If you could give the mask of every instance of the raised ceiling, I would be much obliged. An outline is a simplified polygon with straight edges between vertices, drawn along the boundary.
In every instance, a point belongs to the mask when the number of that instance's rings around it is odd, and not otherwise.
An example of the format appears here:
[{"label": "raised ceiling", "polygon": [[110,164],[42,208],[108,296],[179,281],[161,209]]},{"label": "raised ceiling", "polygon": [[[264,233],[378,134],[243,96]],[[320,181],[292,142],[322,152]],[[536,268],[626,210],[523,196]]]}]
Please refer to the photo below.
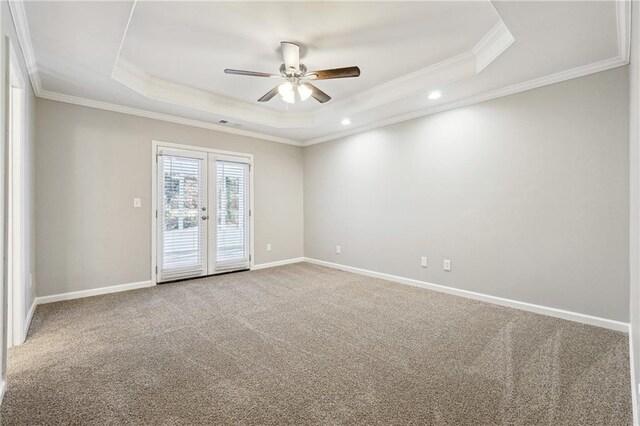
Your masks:
[{"label": "raised ceiling", "polygon": [[[624,1],[514,2],[491,2],[487,0],[466,2],[79,2],[32,1],[10,4],[37,96],[256,136],[271,140],[304,145],[470,103],[628,64],[630,3]],[[301,60],[310,70],[357,65],[363,70],[360,78],[317,82],[317,86],[334,98],[324,105],[311,100],[290,106],[277,97],[263,105],[256,101],[279,81],[223,74],[225,67],[276,73],[282,61],[278,44],[283,40],[299,42],[303,47]],[[431,90],[442,90],[443,97],[435,101],[426,97]],[[340,124],[348,116],[350,126]]]}]

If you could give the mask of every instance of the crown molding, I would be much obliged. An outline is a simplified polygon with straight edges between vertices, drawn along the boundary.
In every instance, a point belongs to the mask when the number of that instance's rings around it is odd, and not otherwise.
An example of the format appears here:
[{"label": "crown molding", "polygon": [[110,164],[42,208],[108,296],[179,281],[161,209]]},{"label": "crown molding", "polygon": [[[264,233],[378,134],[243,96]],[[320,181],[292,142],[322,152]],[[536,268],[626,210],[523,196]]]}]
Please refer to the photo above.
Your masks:
[{"label": "crown molding", "polygon": [[479,73],[491,63],[510,46],[515,40],[515,39],[501,19],[499,21],[474,47],[472,51],[476,59],[476,72]]},{"label": "crown molding", "polygon": [[267,134],[230,127],[223,126],[218,124],[171,115],[110,103],[44,90],[37,96],[40,98],[88,107],[109,111],[163,121],[227,133],[259,139],[266,141],[274,142],[297,146],[302,146],[301,142],[294,140],[275,136]]},{"label": "crown molding", "polygon": [[425,116],[490,100],[515,94],[576,78],[626,65],[629,61],[618,57],[574,68],[513,85],[464,98],[448,103],[400,115],[368,125],[304,141],[302,146],[309,146],[330,141],[382,127]]},{"label": "crown molding", "polygon": [[[631,0],[616,0],[618,56],[610,59],[564,71],[558,73],[461,99],[456,101],[400,115],[364,126],[320,137],[302,141],[278,137],[267,134],[222,126],[218,124],[202,121],[83,98],[44,90],[41,84],[24,7],[24,0],[9,1],[9,6],[34,92],[37,97],[127,114],[224,132],[298,146],[306,146],[329,141],[354,134],[408,120],[521,92],[629,64],[630,38]],[[500,28],[501,19],[478,43],[471,52],[476,58],[476,72],[480,72],[491,62],[487,60],[493,56],[493,60],[514,42]],[[427,68],[442,66],[460,66],[460,59],[469,59],[469,51],[467,53]],[[334,119],[341,116],[344,110],[325,115],[324,119]]]},{"label": "crown molding", "polygon": [[113,69],[111,78],[146,98],[193,109],[227,118],[263,125],[279,129],[301,127],[311,127],[317,124],[313,115],[308,113],[283,113],[263,107],[178,83],[151,75],[119,56]]},{"label": "crown molding", "polygon": [[426,93],[430,90],[441,88],[458,81],[476,76],[488,65],[514,43],[515,39],[498,14],[499,20],[489,31],[471,50],[411,73],[389,81],[359,93],[347,99],[337,102],[330,108],[326,108],[318,114],[320,123],[334,122],[337,118],[346,116],[351,117],[358,113],[375,109],[418,94]]},{"label": "crown molding", "polygon": [[133,0],[132,5],[127,22],[124,29],[119,45],[116,56],[116,60],[112,69],[112,75],[118,63],[118,59],[120,58],[121,54],[127,34],[132,21],[135,10],[139,0]]},{"label": "crown molding", "polygon": [[[501,97],[507,96],[521,92],[611,69],[629,64],[631,37],[631,0],[615,0],[616,7],[618,55],[612,58],[589,64],[513,85],[464,98],[448,103],[403,114],[371,124],[316,138],[305,140],[302,146],[308,146],[333,140],[420,117],[482,102]],[[477,56],[490,55],[492,50],[483,45],[486,41],[507,36],[499,34],[498,24],[475,46],[484,46],[483,51],[479,52]]]},{"label": "crown molding", "polygon": [[21,48],[31,83],[33,89],[36,96],[43,91],[42,85],[39,75],[35,56],[25,10],[23,0],[8,1],[9,7],[16,31],[19,44]]},{"label": "crown molding", "polygon": [[616,3],[617,32],[618,50],[618,56],[620,58],[628,63],[630,55],[631,33],[631,0],[617,0]]},{"label": "crown molding", "polygon": [[[477,75],[489,64],[508,48],[515,40],[498,14],[498,21],[471,50],[411,73],[375,86],[342,100],[312,111],[295,113],[276,111],[247,102],[230,98],[151,75],[121,56],[117,56],[111,78],[145,97],[221,116],[267,126],[278,129],[293,128],[310,128],[333,122],[340,116],[351,116],[364,111],[372,110],[427,90]],[[126,30],[121,45],[125,44]]]},{"label": "crown molding", "polygon": [[[23,0],[8,1],[19,44],[22,51],[35,97],[72,104],[153,119],[196,127],[268,141],[297,146],[301,146],[301,142],[291,139],[278,137],[268,134],[228,127],[213,123],[166,114],[115,104],[45,90],[42,86],[27,19]],[[128,28],[137,0],[133,4],[127,27]]]}]

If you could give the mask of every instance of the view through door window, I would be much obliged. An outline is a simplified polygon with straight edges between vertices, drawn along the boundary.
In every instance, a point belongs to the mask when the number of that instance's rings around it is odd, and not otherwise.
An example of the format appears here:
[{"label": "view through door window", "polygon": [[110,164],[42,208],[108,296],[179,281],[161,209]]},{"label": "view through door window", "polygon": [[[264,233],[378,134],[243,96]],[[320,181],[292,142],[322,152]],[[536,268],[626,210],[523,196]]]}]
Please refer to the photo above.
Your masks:
[{"label": "view through door window", "polygon": [[247,213],[247,185],[248,168],[247,164],[222,161],[217,161],[217,261],[217,265],[234,264],[247,261],[248,257],[248,245],[247,238],[248,234]]},{"label": "view through door window", "polygon": [[179,157],[166,155],[161,157],[163,162],[163,236],[162,240],[163,260],[163,269],[172,270],[178,270],[202,268],[203,258],[201,250],[203,234],[203,227],[200,221],[200,211],[202,204],[202,163],[202,159]]}]

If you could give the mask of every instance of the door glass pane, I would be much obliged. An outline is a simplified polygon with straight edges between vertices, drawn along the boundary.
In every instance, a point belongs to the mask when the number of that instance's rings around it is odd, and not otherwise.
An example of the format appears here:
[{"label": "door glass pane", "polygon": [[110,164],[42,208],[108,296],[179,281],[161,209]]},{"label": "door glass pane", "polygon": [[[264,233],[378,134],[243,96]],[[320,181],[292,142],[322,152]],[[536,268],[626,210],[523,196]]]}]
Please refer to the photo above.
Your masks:
[{"label": "door glass pane", "polygon": [[205,227],[201,216],[206,215],[202,207],[206,207],[204,196],[204,159],[166,155],[162,155],[162,184],[161,239],[161,261],[163,276],[168,279],[172,275],[181,276],[197,275],[204,272],[205,252]]},{"label": "door glass pane", "polygon": [[217,210],[217,249],[216,263],[217,269],[248,266],[248,164],[220,161],[216,161],[217,174],[216,179],[217,190],[216,194]]}]

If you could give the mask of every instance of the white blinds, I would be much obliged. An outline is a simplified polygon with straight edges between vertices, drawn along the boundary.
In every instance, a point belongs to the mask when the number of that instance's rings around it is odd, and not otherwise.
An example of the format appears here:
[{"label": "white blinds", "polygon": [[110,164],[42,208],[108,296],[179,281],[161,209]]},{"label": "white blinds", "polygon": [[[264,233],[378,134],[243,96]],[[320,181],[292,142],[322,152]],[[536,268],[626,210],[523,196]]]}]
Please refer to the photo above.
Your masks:
[{"label": "white blinds", "polygon": [[162,154],[160,158],[160,208],[158,214],[160,253],[160,280],[166,280],[206,274],[206,229],[201,216],[205,214],[206,204],[206,162],[204,158],[194,158]]},{"label": "white blinds", "polygon": [[249,266],[249,205],[248,177],[249,173],[248,164],[225,161],[216,161],[216,201],[217,221],[216,234],[217,238],[216,251],[216,270],[235,269]]}]

